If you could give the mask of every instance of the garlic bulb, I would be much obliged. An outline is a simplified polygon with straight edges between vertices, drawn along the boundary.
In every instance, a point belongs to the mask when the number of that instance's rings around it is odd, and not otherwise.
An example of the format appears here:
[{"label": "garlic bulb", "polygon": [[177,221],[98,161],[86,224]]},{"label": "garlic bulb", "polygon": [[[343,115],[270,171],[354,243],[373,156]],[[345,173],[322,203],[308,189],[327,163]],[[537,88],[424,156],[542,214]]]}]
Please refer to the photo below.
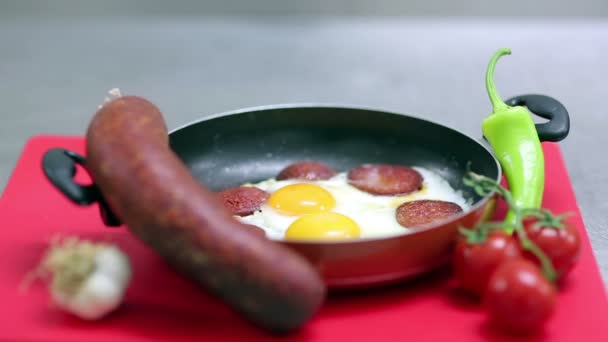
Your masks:
[{"label": "garlic bulb", "polygon": [[131,277],[131,267],[127,256],[116,246],[106,243],[98,243],[81,240],[75,237],[70,237],[62,241],[55,241],[44,258],[41,265],[42,271],[49,274],[52,278],[50,289],[53,300],[60,307],[86,320],[95,320],[101,318],[117,308],[121,303]]}]

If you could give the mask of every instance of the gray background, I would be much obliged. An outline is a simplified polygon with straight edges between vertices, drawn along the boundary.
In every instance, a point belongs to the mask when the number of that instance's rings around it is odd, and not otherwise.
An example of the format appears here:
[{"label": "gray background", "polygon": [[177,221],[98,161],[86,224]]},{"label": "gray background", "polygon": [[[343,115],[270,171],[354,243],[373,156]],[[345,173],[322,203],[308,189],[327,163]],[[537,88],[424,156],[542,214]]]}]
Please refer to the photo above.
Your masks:
[{"label": "gray background", "polygon": [[571,113],[572,134],[561,144],[588,231],[605,279],[608,275],[608,235],[606,228],[608,176],[602,147],[608,146],[605,79],[608,69],[608,2],[602,0],[576,1],[434,1],[270,1],[128,1],[108,0],[96,2],[30,1],[0,1],[0,185],[4,186],[27,139],[34,134],[83,134],[91,116],[110,88],[119,87],[126,93],[147,96],[163,110],[171,128],[205,115],[250,106],[295,102],[320,102],[356,105],[407,113],[440,121],[474,136],[480,136],[480,123],[491,110],[483,85],[486,62],[497,47],[511,47],[514,53],[500,61],[495,78],[503,97],[532,92],[549,94],[563,102]]},{"label": "gray background", "polygon": [[508,0],[361,0],[203,0],[107,0],[99,1],[77,0],[15,0],[11,1],[1,0],[2,7],[8,15],[22,14],[29,15],[35,14],[67,16],[80,15],[120,15],[153,16],[184,15],[190,16],[213,15],[237,15],[250,17],[255,15],[290,16],[296,15],[315,16],[418,16],[500,16],[535,17],[539,16],[580,17],[602,17],[608,15],[608,3],[604,0]]}]

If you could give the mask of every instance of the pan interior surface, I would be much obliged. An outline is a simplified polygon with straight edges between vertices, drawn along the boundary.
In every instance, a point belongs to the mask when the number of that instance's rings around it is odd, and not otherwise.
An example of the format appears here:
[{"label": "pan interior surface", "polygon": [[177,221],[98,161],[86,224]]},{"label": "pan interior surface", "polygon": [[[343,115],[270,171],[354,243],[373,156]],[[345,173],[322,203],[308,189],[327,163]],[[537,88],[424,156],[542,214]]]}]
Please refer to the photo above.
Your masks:
[{"label": "pan interior surface", "polygon": [[325,163],[341,172],[364,163],[390,163],[425,167],[437,173],[449,182],[454,189],[461,190],[466,199],[472,199],[474,205],[481,198],[462,182],[469,161],[473,171],[497,180],[500,174],[499,166],[493,155],[477,141],[457,131],[435,123],[409,116],[372,110],[337,107],[311,107],[301,106],[252,109],[248,111],[236,112],[205,119],[174,130],[170,135],[170,146],[190,169],[193,175],[209,189],[217,191],[249,182],[255,182],[274,177],[283,168],[293,162],[304,160],[315,160]]}]

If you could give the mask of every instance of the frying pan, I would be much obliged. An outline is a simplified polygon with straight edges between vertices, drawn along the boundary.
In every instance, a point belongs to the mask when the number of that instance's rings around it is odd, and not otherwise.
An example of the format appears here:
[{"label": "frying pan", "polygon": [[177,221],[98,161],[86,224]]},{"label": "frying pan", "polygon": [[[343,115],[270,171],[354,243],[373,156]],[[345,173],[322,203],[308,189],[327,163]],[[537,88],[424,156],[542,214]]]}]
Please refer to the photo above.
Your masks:
[{"label": "frying pan", "polygon": [[[275,177],[282,168],[296,161],[313,160],[325,163],[341,172],[364,163],[388,163],[421,166],[436,172],[473,203],[471,209],[444,221],[413,229],[398,236],[342,242],[316,242],[282,241],[276,243],[283,243],[304,256],[318,269],[328,287],[336,289],[374,286],[408,278],[434,269],[448,260],[459,226],[472,226],[491,217],[494,212],[495,197],[493,193],[481,198],[462,182],[469,163],[473,171],[499,181],[501,177],[500,165],[483,141],[479,141],[451,128],[417,117],[369,109],[317,105],[309,104],[259,107],[224,113],[204,118],[170,131],[169,138],[171,148],[204,186],[216,191],[246,183]],[[60,149],[51,149],[44,155],[42,165],[46,176],[63,194],[76,203],[86,206],[98,201],[103,220],[108,227],[121,225],[111,212],[94,184],[83,186],[73,182],[76,164],[86,165],[85,158],[71,151]],[[541,141],[560,141],[569,133],[569,115],[560,101],[544,95],[523,95],[508,99],[508,105],[525,105],[533,113],[550,121],[535,125]]]}]

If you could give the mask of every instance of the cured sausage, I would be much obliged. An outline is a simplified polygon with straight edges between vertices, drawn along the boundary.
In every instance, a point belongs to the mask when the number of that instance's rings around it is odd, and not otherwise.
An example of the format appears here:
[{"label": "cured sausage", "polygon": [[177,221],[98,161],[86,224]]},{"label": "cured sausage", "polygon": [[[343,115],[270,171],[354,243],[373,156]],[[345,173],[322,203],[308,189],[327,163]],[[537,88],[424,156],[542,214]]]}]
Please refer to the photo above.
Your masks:
[{"label": "cured sausage", "polygon": [[242,216],[247,216],[252,214],[256,211],[260,209],[261,204],[265,202],[270,196],[267,192],[255,187],[241,186],[224,190],[218,193],[218,195],[224,205],[233,215]]},{"label": "cured sausage", "polygon": [[418,190],[422,187],[423,178],[421,174],[411,167],[398,165],[378,164],[365,164],[358,167],[351,169],[348,174],[348,180],[350,184],[359,189],[366,192],[377,195],[392,195],[407,194]]},{"label": "cured sausage", "polygon": [[309,319],[320,307],[325,299],[326,289],[317,271],[300,255],[288,248],[263,237],[235,219],[213,192],[202,185],[192,176],[189,170],[171,150],[168,144],[168,132],[163,116],[157,107],[143,98],[132,96],[124,96],[111,101],[98,110],[88,128],[86,138],[89,171],[111,209],[133,234],[150,246],[172,266],[183,274],[223,300],[250,321],[272,332],[283,333],[296,329]]},{"label": "cured sausage", "polygon": [[396,210],[396,219],[400,225],[410,228],[426,225],[437,221],[441,221],[446,219],[453,215],[457,214],[463,211],[463,210],[458,204],[451,202],[436,200],[418,200],[401,204]]},{"label": "cured sausage", "polygon": [[277,176],[277,180],[296,179],[312,181],[317,180],[325,180],[329,179],[335,175],[336,171],[323,163],[312,161],[303,161],[292,164],[281,170]]},{"label": "cured sausage", "polygon": [[264,236],[266,236],[266,231],[258,226],[251,224],[245,224],[243,225],[249,228],[254,232],[259,235]]}]

